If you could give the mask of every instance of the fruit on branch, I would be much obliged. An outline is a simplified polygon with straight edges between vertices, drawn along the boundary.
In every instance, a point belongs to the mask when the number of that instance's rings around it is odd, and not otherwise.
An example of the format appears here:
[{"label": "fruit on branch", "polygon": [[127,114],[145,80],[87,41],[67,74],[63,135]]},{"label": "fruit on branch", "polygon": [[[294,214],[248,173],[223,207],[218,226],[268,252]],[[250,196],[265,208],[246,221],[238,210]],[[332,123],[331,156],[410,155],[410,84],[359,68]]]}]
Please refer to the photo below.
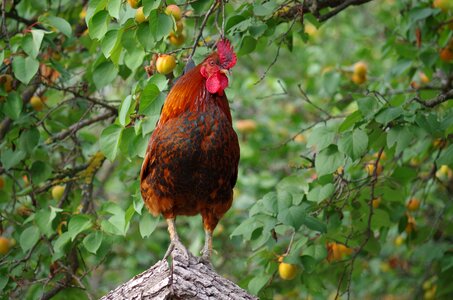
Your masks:
[{"label": "fruit on branch", "polygon": [[182,14],[181,10],[177,5],[171,4],[172,5],[168,5],[165,10],[165,14],[170,15],[172,15],[176,21],[178,21],[182,18]]},{"label": "fruit on branch", "polygon": [[426,84],[430,82],[430,80],[428,76],[423,72],[419,72],[419,76],[421,83]]},{"label": "fruit on branch", "polygon": [[352,80],[355,84],[359,85],[367,81],[367,66],[364,62],[360,61],[356,63],[354,65],[353,71]]},{"label": "fruit on branch", "polygon": [[7,254],[10,249],[11,244],[10,243],[9,239],[5,237],[1,236],[0,237],[0,254],[2,255]]},{"label": "fruit on branch", "polygon": [[4,91],[8,93],[9,92],[13,89],[12,82],[13,84],[13,78],[11,75],[7,74],[3,74],[1,75],[0,76],[0,86],[2,87]]},{"label": "fruit on branch", "polygon": [[143,10],[143,6],[141,7],[139,7],[136,12],[135,17],[136,22],[140,24],[141,23],[145,22],[147,19],[144,14]]},{"label": "fruit on branch", "polygon": [[445,62],[449,62],[453,60],[453,50],[449,47],[445,47],[443,48],[442,48],[439,54],[441,60]]},{"label": "fruit on branch", "polygon": [[370,176],[374,176],[375,168],[376,170],[376,176],[379,176],[382,172],[383,168],[381,164],[379,162],[376,169],[376,162],[374,161],[369,161],[366,165],[365,167],[368,175]]},{"label": "fruit on branch", "polygon": [[42,101],[41,97],[37,96],[32,96],[30,100],[30,104],[35,111],[41,111],[43,109],[44,105],[43,101]]},{"label": "fruit on branch", "polygon": [[172,55],[163,54],[158,57],[156,61],[156,68],[157,72],[158,72],[165,75],[171,73],[174,69],[176,66],[176,60],[174,56]]},{"label": "fruit on branch", "polygon": [[379,198],[376,198],[372,200],[372,204],[373,208],[377,209],[379,206],[381,202],[381,197],[377,197]]},{"label": "fruit on branch", "polygon": [[342,244],[334,242],[331,242],[327,244],[327,250],[328,254],[327,259],[329,262],[342,260],[344,256],[350,255],[353,251],[352,249]]},{"label": "fruit on branch", "polygon": [[168,38],[169,38],[170,45],[171,44],[175,46],[179,46],[182,45],[185,41],[185,35],[181,33],[179,33],[171,32]]},{"label": "fruit on branch", "polygon": [[296,265],[283,262],[283,260],[284,256],[280,256],[278,260],[279,261],[279,265],[278,270],[280,278],[284,280],[291,280],[295,278],[297,274],[297,267]]},{"label": "fruit on branch", "polygon": [[405,229],[406,233],[409,234],[415,231],[416,226],[416,222],[413,216],[408,215],[408,218],[407,223]]},{"label": "fruit on branch", "polygon": [[398,235],[394,240],[394,242],[395,246],[399,247],[400,246],[404,243],[404,237],[400,235]]},{"label": "fruit on branch", "polygon": [[59,201],[62,197],[64,193],[65,189],[65,187],[61,185],[56,185],[58,186],[54,186],[51,191],[52,197],[55,200]]},{"label": "fruit on branch", "polygon": [[131,7],[131,8],[135,8],[134,9],[139,7],[141,1],[137,0],[127,0],[127,1]]},{"label": "fruit on branch", "polygon": [[420,205],[420,200],[419,200],[416,198],[411,198],[408,202],[406,206],[409,211],[415,211],[419,209]]},{"label": "fruit on branch", "polygon": [[251,133],[256,131],[257,127],[256,121],[255,121],[251,119],[245,119],[243,120],[237,120],[235,124],[238,131],[238,132],[246,134],[247,133]]},{"label": "fruit on branch", "polygon": [[446,13],[453,10],[453,2],[452,4],[451,0],[434,0],[433,2],[433,6],[434,8],[438,8],[442,10],[442,11]]}]

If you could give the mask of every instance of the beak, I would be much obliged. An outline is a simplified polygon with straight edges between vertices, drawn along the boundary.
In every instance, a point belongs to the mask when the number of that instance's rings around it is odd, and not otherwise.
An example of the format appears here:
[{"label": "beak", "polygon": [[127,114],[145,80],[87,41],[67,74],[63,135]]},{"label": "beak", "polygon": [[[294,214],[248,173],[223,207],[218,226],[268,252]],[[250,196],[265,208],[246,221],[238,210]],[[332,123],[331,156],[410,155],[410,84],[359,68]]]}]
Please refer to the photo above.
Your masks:
[{"label": "beak", "polygon": [[225,69],[220,69],[220,71],[219,72],[224,74],[227,75],[229,74],[229,70]]}]

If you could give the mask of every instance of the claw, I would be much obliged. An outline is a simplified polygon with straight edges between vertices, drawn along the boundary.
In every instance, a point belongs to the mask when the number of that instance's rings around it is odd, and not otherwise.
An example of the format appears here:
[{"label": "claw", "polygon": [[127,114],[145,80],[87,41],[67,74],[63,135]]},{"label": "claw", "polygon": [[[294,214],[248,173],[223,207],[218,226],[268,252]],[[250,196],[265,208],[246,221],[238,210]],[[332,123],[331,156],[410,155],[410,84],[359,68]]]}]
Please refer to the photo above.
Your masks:
[{"label": "claw", "polygon": [[170,254],[171,254],[173,258],[178,255],[182,256],[184,261],[190,262],[189,261],[190,257],[188,249],[182,244],[177,234],[175,227],[174,218],[169,218],[171,219],[167,219],[168,229],[168,230],[170,234],[170,244],[165,254],[163,259],[166,260]]}]

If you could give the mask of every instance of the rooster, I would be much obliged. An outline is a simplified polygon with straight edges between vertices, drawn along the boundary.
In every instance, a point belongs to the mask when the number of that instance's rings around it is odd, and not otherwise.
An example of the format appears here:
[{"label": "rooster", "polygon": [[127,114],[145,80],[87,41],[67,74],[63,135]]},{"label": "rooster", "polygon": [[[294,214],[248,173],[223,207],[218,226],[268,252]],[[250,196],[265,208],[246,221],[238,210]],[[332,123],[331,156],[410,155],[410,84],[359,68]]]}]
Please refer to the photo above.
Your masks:
[{"label": "rooster", "polygon": [[212,234],[220,219],[232,205],[233,191],[237,178],[240,152],[237,136],[232,126],[232,119],[228,101],[224,91],[228,86],[228,79],[226,75],[236,63],[236,55],[228,39],[222,39],[217,44],[217,50],[177,80],[167,96],[158,122],[149,142],[140,173],[142,197],[148,210],[155,216],[162,214],[167,222],[171,241],[165,257],[176,247],[188,257],[188,251],[181,243],[175,228],[175,218],[179,215],[191,215],[201,214],[205,232],[205,243],[201,252],[202,259],[209,262],[212,252]]}]

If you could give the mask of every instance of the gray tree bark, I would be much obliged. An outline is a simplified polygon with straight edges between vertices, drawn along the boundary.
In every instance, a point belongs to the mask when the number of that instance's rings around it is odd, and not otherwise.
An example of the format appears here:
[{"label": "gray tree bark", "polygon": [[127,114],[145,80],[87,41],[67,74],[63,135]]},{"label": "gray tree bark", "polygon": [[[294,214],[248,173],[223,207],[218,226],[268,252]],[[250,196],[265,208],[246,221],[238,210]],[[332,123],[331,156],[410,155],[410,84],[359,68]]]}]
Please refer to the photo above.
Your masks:
[{"label": "gray tree bark", "polygon": [[231,281],[221,276],[214,271],[212,267],[199,261],[200,260],[189,253],[189,259],[182,255],[178,249],[173,249],[173,259],[171,264],[165,260],[160,260],[152,267],[119,286],[100,299],[103,300],[138,299],[156,299],[160,300],[169,299],[251,299],[259,299],[249,294]]}]

